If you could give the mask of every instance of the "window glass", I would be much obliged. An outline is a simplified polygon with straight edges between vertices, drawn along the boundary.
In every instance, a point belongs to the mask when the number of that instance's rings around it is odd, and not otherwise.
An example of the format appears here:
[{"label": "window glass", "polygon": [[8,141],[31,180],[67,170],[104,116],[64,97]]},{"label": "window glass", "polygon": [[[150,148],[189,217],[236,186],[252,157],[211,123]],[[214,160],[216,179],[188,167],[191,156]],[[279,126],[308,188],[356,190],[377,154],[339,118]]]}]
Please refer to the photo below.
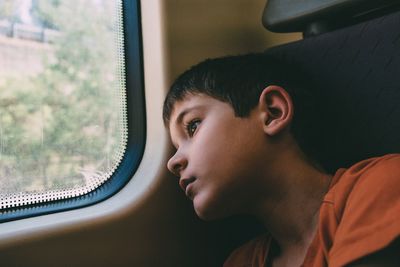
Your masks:
[{"label": "window glass", "polygon": [[94,190],[110,178],[122,160],[127,140],[126,104],[123,29],[122,24],[122,2],[117,0],[2,0],[0,4],[0,210],[30,204],[79,196]]}]

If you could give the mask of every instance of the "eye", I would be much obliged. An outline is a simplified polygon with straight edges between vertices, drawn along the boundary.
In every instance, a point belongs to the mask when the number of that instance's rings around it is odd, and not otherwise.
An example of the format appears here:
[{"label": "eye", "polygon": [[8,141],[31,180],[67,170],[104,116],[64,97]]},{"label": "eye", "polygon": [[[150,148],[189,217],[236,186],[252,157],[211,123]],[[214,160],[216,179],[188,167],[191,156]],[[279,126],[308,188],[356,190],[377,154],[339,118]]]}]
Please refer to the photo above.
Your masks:
[{"label": "eye", "polygon": [[186,131],[188,135],[188,136],[192,137],[196,131],[197,129],[197,128],[201,122],[202,121],[195,119],[197,120],[193,120],[189,122],[186,126]]}]

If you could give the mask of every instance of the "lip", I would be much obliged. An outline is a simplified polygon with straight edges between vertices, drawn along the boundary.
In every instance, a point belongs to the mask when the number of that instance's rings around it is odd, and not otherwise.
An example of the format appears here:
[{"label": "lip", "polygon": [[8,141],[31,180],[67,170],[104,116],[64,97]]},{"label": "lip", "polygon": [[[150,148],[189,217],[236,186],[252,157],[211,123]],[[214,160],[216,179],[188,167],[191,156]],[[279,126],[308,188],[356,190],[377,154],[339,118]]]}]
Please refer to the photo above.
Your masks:
[{"label": "lip", "polygon": [[189,186],[197,179],[194,177],[190,177],[188,178],[184,178],[180,179],[179,184],[182,189],[186,194],[189,198],[189,194],[190,188]]}]

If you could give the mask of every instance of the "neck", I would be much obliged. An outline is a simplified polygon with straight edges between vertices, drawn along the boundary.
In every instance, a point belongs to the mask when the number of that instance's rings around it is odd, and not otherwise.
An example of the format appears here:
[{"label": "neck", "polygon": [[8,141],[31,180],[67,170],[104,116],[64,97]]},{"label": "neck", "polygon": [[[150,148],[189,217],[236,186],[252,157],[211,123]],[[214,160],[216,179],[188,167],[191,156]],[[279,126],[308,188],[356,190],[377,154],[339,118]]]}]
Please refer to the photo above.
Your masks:
[{"label": "neck", "polygon": [[[268,193],[261,193],[257,200],[255,215],[262,220],[266,228],[278,244],[282,253],[292,250],[306,252],[313,239],[316,232],[320,207],[323,199],[327,191],[331,180],[331,176],[323,172],[310,163],[298,148],[296,149],[281,150],[280,157],[276,159],[277,164],[269,165],[269,169],[264,171],[269,178],[264,180],[269,182],[264,184],[264,190],[259,191]],[[274,181],[273,187],[271,187],[270,178]],[[272,193],[269,188],[273,188]]]}]

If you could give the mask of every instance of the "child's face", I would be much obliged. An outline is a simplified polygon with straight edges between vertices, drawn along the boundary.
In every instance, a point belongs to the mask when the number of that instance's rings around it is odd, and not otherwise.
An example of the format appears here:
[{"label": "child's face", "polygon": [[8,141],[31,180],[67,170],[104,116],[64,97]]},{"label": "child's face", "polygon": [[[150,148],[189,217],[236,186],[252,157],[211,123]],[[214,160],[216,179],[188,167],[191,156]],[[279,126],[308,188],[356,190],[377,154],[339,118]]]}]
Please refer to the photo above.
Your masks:
[{"label": "child's face", "polygon": [[235,117],[233,108],[229,104],[205,95],[188,95],[185,99],[175,104],[171,115],[169,128],[172,141],[177,150],[175,154],[168,162],[168,169],[180,178],[179,184],[193,203],[195,210],[199,217],[206,220],[219,218],[248,211],[251,205],[253,193],[257,190],[256,178],[265,161],[265,150],[266,138],[262,129],[263,122],[256,111],[251,112],[250,116],[245,118]]}]

